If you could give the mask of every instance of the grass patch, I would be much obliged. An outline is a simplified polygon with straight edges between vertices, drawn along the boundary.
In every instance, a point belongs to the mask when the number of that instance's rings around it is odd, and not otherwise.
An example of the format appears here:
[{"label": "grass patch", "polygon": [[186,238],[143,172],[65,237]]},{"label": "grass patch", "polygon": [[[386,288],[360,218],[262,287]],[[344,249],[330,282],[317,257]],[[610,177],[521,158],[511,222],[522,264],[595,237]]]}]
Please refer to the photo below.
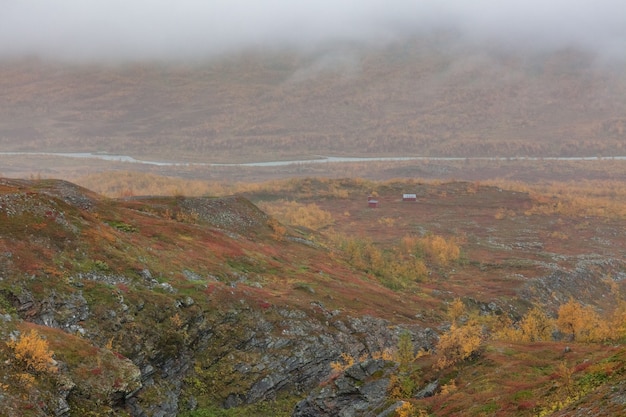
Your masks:
[{"label": "grass patch", "polygon": [[138,231],[138,229],[134,226],[127,223],[120,221],[110,220],[104,222],[108,224],[108,225],[116,229],[124,232],[133,233]]},{"label": "grass patch", "polygon": [[513,396],[514,401],[518,401],[517,402],[526,400],[530,399],[535,395],[529,390],[523,390],[516,392]]},{"label": "grass patch", "polygon": [[477,411],[478,415],[486,414],[491,415],[497,411],[499,410],[500,406],[493,399],[489,402],[479,407]]}]

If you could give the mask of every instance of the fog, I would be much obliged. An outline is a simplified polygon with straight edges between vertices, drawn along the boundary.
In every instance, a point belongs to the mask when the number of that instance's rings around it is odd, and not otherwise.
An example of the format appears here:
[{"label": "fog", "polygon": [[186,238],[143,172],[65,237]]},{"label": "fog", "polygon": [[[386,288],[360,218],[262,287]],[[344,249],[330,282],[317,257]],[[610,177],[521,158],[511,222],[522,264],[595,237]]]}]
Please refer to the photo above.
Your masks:
[{"label": "fog", "polygon": [[37,56],[59,59],[88,60],[122,59],[126,60],[203,58],[255,47],[283,47],[310,48],[335,42],[390,42],[405,36],[443,30],[452,31],[468,41],[506,46],[543,49],[550,48],[584,47],[604,56],[622,58],[626,57],[626,7],[623,0],[471,0],[176,0],[0,0],[0,57]]}]

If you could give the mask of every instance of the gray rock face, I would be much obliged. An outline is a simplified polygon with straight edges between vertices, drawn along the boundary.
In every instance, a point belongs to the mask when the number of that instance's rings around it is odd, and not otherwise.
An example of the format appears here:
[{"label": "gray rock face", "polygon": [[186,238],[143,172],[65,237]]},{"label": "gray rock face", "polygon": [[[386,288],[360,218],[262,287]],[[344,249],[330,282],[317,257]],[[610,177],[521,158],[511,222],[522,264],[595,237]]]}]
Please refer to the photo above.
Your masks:
[{"label": "gray rock face", "polygon": [[415,394],[415,398],[420,399],[424,398],[431,397],[436,393],[439,388],[439,382],[440,381],[436,380],[427,385],[422,389]]},{"label": "gray rock face", "polygon": [[58,294],[54,292],[50,295],[41,301],[39,308],[39,316],[37,321],[49,327],[57,327],[72,332],[78,332],[80,327],[78,323],[87,320],[90,314],[87,302],[82,294],[79,290],[76,294]]},{"label": "gray rock face", "polygon": [[370,360],[356,364],[349,368],[332,382],[314,391],[304,400],[298,403],[292,415],[294,417],[322,417],[326,416],[355,417],[361,417],[378,416],[385,408],[386,394],[389,383],[389,376],[394,367],[389,363],[383,360]]},{"label": "gray rock face", "polygon": [[[244,393],[238,399],[245,403],[253,403],[260,400],[273,398],[280,392],[302,393],[312,390],[322,381],[329,378],[331,372],[330,363],[337,360],[343,352],[348,353],[354,357],[379,352],[397,345],[398,336],[403,330],[391,327],[387,321],[366,316],[359,318],[333,316],[331,321],[324,323],[311,319],[304,311],[284,310],[281,315],[286,319],[279,323],[283,329],[281,337],[272,336],[260,330],[265,326],[260,326],[254,336],[243,350],[261,348],[264,352],[259,363],[238,367],[243,372],[247,369],[262,367],[267,375],[260,378]],[[354,401],[355,410],[376,402],[379,394],[384,396],[388,379],[375,382],[370,380],[373,375],[382,369],[384,361],[368,360],[346,370],[345,375],[335,380],[335,388],[346,404]],[[416,328],[410,330],[418,344],[431,348],[436,338],[436,334],[428,329]],[[228,406],[234,402],[232,398],[223,405]],[[358,402],[351,397],[362,398]],[[340,408],[347,406],[343,402]]]},{"label": "gray rock face", "polygon": [[54,414],[56,417],[60,417],[68,414],[70,410],[70,406],[69,405],[64,397],[59,397],[57,400],[57,406],[55,410],[54,409]]},{"label": "gray rock face", "polygon": [[[397,345],[399,335],[406,330],[410,331],[417,346],[431,347],[437,337],[433,331],[415,326],[401,329],[382,319],[365,316],[359,318],[324,310],[323,304],[315,304],[310,310],[281,307],[268,316],[261,311],[242,306],[225,312],[220,320],[199,314],[180,325],[186,333],[184,337],[170,329],[164,332],[148,327],[144,328],[133,344],[128,344],[124,354],[130,358],[126,383],[110,395],[107,401],[113,406],[137,417],[172,417],[191,409],[185,380],[194,375],[198,357],[211,351],[208,366],[230,370],[236,380],[246,381],[217,400],[226,408],[272,399],[284,393],[301,395],[315,390],[297,409],[295,416],[375,416],[380,413],[389,381],[385,361],[369,360],[353,366],[322,389],[316,389],[321,382],[331,377],[330,363],[339,359],[342,352],[356,357],[382,351]],[[97,313],[98,305],[90,305],[83,294],[84,289],[79,287],[75,292],[62,294],[52,291],[40,300],[28,292],[6,295],[21,316],[35,322],[106,343],[111,336],[105,335],[121,332],[140,315],[151,315],[156,322],[165,320],[175,312],[189,311],[197,308],[197,302],[191,297],[173,295],[169,314],[148,307],[141,299],[131,302],[117,291],[106,309],[100,309],[98,329],[107,334],[96,334],[89,323]],[[66,415],[71,404],[60,396],[54,414],[61,416]],[[109,283],[101,274],[84,276],[77,279]],[[149,401],[141,400],[144,391],[160,393]],[[228,332],[241,327],[241,334],[236,336]]]}]

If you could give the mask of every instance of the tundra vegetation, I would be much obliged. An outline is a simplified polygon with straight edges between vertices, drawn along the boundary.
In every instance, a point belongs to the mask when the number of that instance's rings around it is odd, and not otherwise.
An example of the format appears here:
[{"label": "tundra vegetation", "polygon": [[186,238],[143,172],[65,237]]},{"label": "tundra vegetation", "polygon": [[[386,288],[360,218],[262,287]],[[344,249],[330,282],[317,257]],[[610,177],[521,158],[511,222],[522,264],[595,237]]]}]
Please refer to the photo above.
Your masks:
[{"label": "tundra vegetation", "polygon": [[[87,415],[97,409],[121,416],[148,409],[176,393],[178,413],[187,417],[289,415],[308,392],[271,382],[284,360],[301,360],[288,350],[300,340],[307,346],[333,335],[340,350],[319,346],[319,366],[307,390],[318,384],[332,390],[349,375],[377,360],[387,364],[360,382],[386,380],[384,408],[394,407],[395,416],[510,415],[559,415],[582,405],[593,408],[608,407],[600,400],[617,392],[625,374],[626,304],[623,298],[620,227],[626,219],[618,203],[626,197],[620,187],[561,184],[535,186],[504,183],[306,179],[252,184],[205,185],[200,194],[219,189],[224,196],[134,196],[126,192],[105,198],[71,184],[47,180],[19,181],[4,180],[0,188],[2,233],[0,297],[2,391],[7,415],[39,416],[58,411],[70,415]],[[403,190],[416,191],[419,202],[401,202]],[[375,194],[381,203],[378,209],[368,209],[366,197]],[[139,183],[121,187],[139,195],[143,192]],[[370,328],[362,323],[375,319],[385,320]],[[621,410],[619,402],[612,397],[610,410]],[[430,339],[420,335],[428,328],[435,335]],[[182,379],[166,379],[180,370]],[[184,371],[173,358],[186,362]]]}]

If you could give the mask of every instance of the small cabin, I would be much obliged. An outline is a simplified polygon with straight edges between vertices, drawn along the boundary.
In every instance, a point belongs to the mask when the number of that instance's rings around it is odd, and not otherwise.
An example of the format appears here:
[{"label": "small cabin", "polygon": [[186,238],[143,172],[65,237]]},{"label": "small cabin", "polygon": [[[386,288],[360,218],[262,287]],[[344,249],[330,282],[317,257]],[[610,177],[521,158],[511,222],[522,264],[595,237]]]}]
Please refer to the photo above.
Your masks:
[{"label": "small cabin", "polygon": [[371,208],[377,208],[378,206],[378,200],[372,199],[368,199],[368,207]]},{"label": "small cabin", "polygon": [[404,195],[403,193],[402,201],[409,202],[413,202],[417,201],[417,197],[416,194],[411,194],[405,193]]}]

